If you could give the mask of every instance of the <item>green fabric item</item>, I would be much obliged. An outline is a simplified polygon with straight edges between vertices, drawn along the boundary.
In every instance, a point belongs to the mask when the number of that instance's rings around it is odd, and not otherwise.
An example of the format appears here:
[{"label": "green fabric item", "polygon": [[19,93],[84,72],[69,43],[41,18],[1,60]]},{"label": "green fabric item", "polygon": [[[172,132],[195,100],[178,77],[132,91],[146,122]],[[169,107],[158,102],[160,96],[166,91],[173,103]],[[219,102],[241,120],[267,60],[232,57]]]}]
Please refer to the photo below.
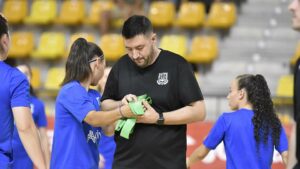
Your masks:
[{"label": "green fabric item", "polygon": [[[125,137],[123,138],[129,139],[130,134],[133,133],[134,127],[136,122],[136,118],[125,118],[127,119],[122,119],[118,120],[115,130],[116,131],[121,131],[120,134],[120,136]],[[145,100],[150,104],[152,104],[152,101],[150,97],[145,94],[138,97],[136,102],[130,102],[129,105],[130,108],[133,113],[139,116],[144,114],[144,111],[142,101]]]}]

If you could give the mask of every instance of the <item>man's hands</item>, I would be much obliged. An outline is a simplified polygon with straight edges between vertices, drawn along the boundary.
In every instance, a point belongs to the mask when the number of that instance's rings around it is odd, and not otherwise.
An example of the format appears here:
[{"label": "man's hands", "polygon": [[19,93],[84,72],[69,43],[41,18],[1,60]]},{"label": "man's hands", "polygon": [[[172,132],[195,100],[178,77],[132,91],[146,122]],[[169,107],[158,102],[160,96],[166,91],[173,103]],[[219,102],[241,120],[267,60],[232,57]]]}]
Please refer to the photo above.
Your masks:
[{"label": "man's hands", "polygon": [[137,117],[137,123],[155,124],[156,124],[157,121],[159,117],[159,114],[150,106],[148,102],[144,100],[143,103],[145,112],[144,115],[140,116]]},{"label": "man's hands", "polygon": [[122,102],[123,105],[127,105],[129,102],[133,101],[137,101],[137,96],[132,94],[127,94],[129,95],[124,96],[121,102]]},{"label": "man's hands", "polygon": [[[144,109],[145,114],[141,116],[137,116],[137,123],[153,124],[157,124],[156,123],[159,117],[159,115],[148,102],[144,100],[142,103],[143,103]],[[122,102],[123,105],[127,105],[129,102],[134,101],[138,101],[137,96],[132,94],[127,94],[129,95],[124,96],[121,102]]]}]

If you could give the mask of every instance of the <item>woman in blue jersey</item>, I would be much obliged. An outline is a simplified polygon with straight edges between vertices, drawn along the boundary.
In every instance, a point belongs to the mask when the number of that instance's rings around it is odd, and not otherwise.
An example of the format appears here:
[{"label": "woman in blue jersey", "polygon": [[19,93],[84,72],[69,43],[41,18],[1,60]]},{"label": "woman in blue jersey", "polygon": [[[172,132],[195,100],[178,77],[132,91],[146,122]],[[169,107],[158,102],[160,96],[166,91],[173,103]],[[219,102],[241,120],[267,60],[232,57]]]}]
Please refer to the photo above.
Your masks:
[{"label": "woman in blue jersey", "polygon": [[108,134],[105,127],[113,123],[123,117],[132,117],[134,116],[128,105],[120,106],[116,109],[109,111],[100,111],[100,94],[95,90],[89,89],[90,86],[96,86],[103,75],[105,64],[104,56],[102,51],[96,44],[88,42],[84,38],[79,38],[72,44],[66,65],[66,74],[60,91],[56,99],[56,104],[54,134],[52,152],[50,166],[51,169],[98,169],[99,156],[98,145],[102,130]]},{"label": "woman in blue jersey", "polygon": [[229,102],[229,106],[235,112],[227,113],[223,113],[219,118],[207,137],[201,146],[195,150],[187,161],[187,167],[204,158],[208,154],[210,150],[215,149],[223,140],[226,154],[226,169],[271,169],[274,147],[281,154],[284,165],[287,162],[288,146],[286,135],[284,130],[278,118],[275,113],[269,89],[266,81],[262,75],[249,75],[247,74],[238,76],[231,84],[230,91],[227,97]]},{"label": "woman in blue jersey", "polygon": [[[37,98],[34,91],[33,90],[32,86],[30,84],[30,106],[33,119],[39,131],[39,134],[43,150],[43,155],[44,155],[47,166],[49,166],[50,160],[50,155],[48,139],[46,131],[47,123],[44,104],[41,100]],[[17,130],[15,125],[15,127],[13,137],[13,157],[14,161],[12,169],[33,169],[33,164],[31,160],[25,150],[23,145],[21,141]],[[32,72],[30,67],[31,66],[23,64],[25,65],[21,65],[17,66],[18,70],[25,74],[29,82],[30,82],[32,76]]]},{"label": "woman in blue jersey", "polygon": [[12,142],[14,122],[15,120],[16,127],[19,133],[22,142],[29,156],[32,160],[35,165],[38,169],[46,169],[46,167],[42,152],[41,146],[37,131],[31,115],[30,109],[29,90],[29,84],[24,74],[23,74],[15,68],[12,67],[5,63],[10,45],[10,39],[9,37],[7,20],[0,13],[0,85],[1,83],[0,92],[0,169],[10,169],[13,163],[13,159]]}]

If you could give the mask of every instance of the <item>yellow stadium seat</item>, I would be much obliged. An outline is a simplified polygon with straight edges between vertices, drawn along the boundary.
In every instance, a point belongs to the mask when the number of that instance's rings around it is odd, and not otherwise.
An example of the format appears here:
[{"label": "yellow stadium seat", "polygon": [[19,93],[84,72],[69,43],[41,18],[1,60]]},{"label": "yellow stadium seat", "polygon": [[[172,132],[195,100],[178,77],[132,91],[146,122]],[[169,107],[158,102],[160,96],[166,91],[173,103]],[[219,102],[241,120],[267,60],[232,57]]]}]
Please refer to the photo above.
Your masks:
[{"label": "yellow stadium seat", "polygon": [[12,0],[10,1],[6,1],[4,2],[3,11],[4,16],[5,16],[10,24],[16,24],[21,23],[26,16],[27,12],[27,1],[25,0]]},{"label": "yellow stadium seat", "polygon": [[121,35],[117,34],[107,34],[103,36],[102,37],[100,40],[100,46],[104,53],[105,59],[111,61],[115,61],[119,59],[119,58],[125,54],[125,49],[123,39]]},{"label": "yellow stadium seat", "polygon": [[205,16],[205,7],[203,3],[195,2],[184,2],[180,7],[179,14],[178,12],[178,17],[176,21],[176,25],[183,27],[192,28],[194,28],[202,26],[204,24]]},{"label": "yellow stadium seat", "polygon": [[276,92],[276,96],[279,97],[285,97],[289,98],[293,97],[293,89],[294,85],[293,80],[294,82],[293,75],[286,75],[282,76],[279,80],[279,81]]},{"label": "yellow stadium seat", "polygon": [[234,3],[227,3],[215,2],[217,3],[213,3],[210,13],[209,13],[206,25],[209,27],[220,29],[227,29],[234,25],[236,21],[236,7]]},{"label": "yellow stadium seat", "polygon": [[297,45],[296,50],[294,55],[290,60],[291,65],[294,66],[295,65],[297,60],[300,56],[300,41]]},{"label": "yellow stadium seat", "polygon": [[25,19],[25,23],[34,24],[42,24],[40,25],[52,23],[55,20],[56,16],[56,7],[57,9],[56,1],[52,0],[41,0],[37,1],[33,1],[32,6],[31,12],[29,17]]},{"label": "yellow stadium seat", "polygon": [[70,41],[68,47],[68,49],[65,54],[66,58],[68,56],[71,46],[74,42],[75,40],[79,38],[83,38],[87,40],[89,42],[95,42],[95,38],[93,34],[87,33],[76,33],[72,35],[71,36]]},{"label": "yellow stadium seat", "polygon": [[65,49],[65,37],[63,33],[50,32],[46,32],[41,35],[41,36],[38,48],[34,51],[31,54],[33,58],[50,59],[55,59],[60,57],[64,55]]},{"label": "yellow stadium seat", "polygon": [[218,41],[216,37],[212,36],[197,36],[193,38],[191,46],[191,49],[187,57],[187,60],[192,63],[210,63],[217,57],[218,53]]},{"label": "yellow stadium seat", "polygon": [[85,10],[84,1],[82,0],[67,0],[69,1],[64,1],[62,2],[62,6],[60,12],[60,14],[57,20],[57,23],[68,25],[75,25],[79,24],[84,20],[85,14]]},{"label": "yellow stadium seat", "polygon": [[41,87],[41,80],[40,80],[41,78],[40,71],[38,67],[33,67],[31,68],[32,70],[31,84],[34,89],[37,89]]},{"label": "yellow stadium seat", "polygon": [[56,91],[60,89],[60,85],[62,82],[64,78],[65,74],[65,69],[63,68],[57,67],[53,67],[55,68],[50,68],[48,71],[48,72],[45,83],[45,89],[50,90],[56,90]]},{"label": "yellow stadium seat", "polygon": [[8,55],[15,58],[22,58],[28,56],[33,51],[34,45],[34,37],[33,33],[29,32],[16,32],[12,34],[11,39],[11,47],[9,51]]},{"label": "yellow stadium seat", "polygon": [[104,11],[112,10],[114,6],[113,2],[111,1],[93,1],[91,5],[91,10],[88,16],[85,20],[86,25],[87,24],[90,24],[95,25],[101,23],[101,13]]},{"label": "yellow stadium seat", "polygon": [[173,2],[161,1],[157,1],[159,2],[152,2],[150,6],[149,17],[154,27],[167,27],[172,25],[175,18],[175,7]]},{"label": "yellow stadium seat", "polygon": [[185,57],[187,52],[187,48],[186,47],[187,43],[187,39],[186,36],[182,35],[164,35],[161,40],[160,45],[161,48],[167,50],[168,50],[177,54],[182,55],[180,56]]}]

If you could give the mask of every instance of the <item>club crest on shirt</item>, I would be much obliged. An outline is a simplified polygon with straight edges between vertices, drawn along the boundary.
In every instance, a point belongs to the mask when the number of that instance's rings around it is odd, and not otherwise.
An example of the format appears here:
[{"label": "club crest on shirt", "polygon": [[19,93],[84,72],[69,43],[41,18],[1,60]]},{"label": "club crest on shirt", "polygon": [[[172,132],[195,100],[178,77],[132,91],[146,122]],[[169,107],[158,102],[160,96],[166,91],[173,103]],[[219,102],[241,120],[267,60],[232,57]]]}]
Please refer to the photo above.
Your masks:
[{"label": "club crest on shirt", "polygon": [[164,73],[159,73],[157,83],[159,85],[166,85],[168,82],[168,73],[166,72],[162,72]]},{"label": "club crest on shirt", "polygon": [[101,133],[97,130],[95,133],[91,130],[89,130],[89,133],[87,137],[87,141],[88,143],[90,139],[91,140],[94,141],[92,142],[96,144],[101,136]]}]

